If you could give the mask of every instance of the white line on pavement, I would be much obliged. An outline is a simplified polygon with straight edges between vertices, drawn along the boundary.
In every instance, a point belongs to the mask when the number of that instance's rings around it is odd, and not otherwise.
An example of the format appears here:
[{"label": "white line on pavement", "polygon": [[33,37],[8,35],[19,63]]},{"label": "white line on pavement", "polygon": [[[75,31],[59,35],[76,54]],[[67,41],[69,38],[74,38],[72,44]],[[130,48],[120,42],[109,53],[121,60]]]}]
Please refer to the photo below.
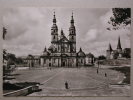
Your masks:
[{"label": "white line on pavement", "polygon": [[47,82],[55,77],[59,74],[63,72],[65,70],[61,70],[61,71],[56,73],[56,74],[52,76],[48,79],[41,83],[42,84],[46,83]]}]

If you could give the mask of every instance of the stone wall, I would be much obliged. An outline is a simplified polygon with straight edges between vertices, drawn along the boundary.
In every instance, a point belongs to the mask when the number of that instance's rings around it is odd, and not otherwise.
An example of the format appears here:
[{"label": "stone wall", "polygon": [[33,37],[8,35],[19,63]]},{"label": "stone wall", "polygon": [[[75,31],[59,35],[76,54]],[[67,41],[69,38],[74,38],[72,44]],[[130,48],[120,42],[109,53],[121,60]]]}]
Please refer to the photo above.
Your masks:
[{"label": "stone wall", "polygon": [[33,92],[38,90],[40,88],[38,86],[34,85],[35,86],[30,86],[23,89],[18,90],[4,94],[2,95],[7,97],[18,96],[24,96],[29,94]]}]

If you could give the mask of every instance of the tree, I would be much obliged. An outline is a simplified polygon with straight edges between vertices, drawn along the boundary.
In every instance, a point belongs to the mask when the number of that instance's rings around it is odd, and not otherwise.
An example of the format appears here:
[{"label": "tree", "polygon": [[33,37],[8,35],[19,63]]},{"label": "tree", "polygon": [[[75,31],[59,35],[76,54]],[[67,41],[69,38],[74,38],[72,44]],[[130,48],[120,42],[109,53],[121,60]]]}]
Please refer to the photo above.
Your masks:
[{"label": "tree", "polygon": [[[129,8],[112,8],[112,10],[113,16],[110,17],[110,21],[107,23],[112,24],[114,30],[116,30],[120,28],[119,26],[122,25],[124,26],[131,25],[131,9]],[[110,28],[107,28],[107,30],[110,30]]]},{"label": "tree", "polygon": [[98,60],[105,60],[107,58],[103,55],[100,55],[98,58]]},{"label": "tree", "polygon": [[7,56],[8,61],[8,65],[12,65],[15,64],[16,60],[16,58],[15,54],[8,53]]},{"label": "tree", "polygon": [[4,26],[3,29],[3,39],[5,39],[5,36],[7,32],[7,30]]},{"label": "tree", "polygon": [[127,52],[125,53],[123,53],[122,56],[126,58],[131,58],[131,54]]},{"label": "tree", "polygon": [[7,60],[7,52],[5,48],[3,51],[3,60]]},{"label": "tree", "polygon": [[115,59],[117,59],[119,55],[118,51],[117,53],[116,51],[113,57]]},{"label": "tree", "polygon": [[19,64],[20,64],[24,63],[22,57],[21,59],[20,57],[16,59],[16,63]]}]

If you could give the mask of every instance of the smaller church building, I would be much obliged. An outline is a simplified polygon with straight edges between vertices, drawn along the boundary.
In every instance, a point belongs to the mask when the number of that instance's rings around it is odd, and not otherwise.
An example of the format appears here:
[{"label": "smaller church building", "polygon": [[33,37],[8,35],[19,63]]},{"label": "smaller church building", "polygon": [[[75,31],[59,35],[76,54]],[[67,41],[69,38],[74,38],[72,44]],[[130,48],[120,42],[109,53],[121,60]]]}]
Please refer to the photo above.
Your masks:
[{"label": "smaller church building", "polygon": [[109,46],[107,50],[106,51],[106,58],[109,59],[120,59],[131,58],[131,48],[126,48],[122,49],[121,44],[120,36],[119,35],[118,42],[116,50],[113,50],[111,45],[109,42]]}]

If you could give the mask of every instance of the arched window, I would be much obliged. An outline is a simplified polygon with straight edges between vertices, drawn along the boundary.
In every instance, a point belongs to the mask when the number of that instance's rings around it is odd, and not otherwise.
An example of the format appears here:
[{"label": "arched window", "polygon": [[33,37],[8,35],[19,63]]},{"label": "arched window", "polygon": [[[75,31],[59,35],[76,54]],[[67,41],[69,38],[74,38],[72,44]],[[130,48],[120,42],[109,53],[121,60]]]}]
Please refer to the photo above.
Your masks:
[{"label": "arched window", "polygon": [[81,59],[81,63],[83,63],[83,59]]},{"label": "arched window", "polygon": [[54,57],[53,61],[55,64],[56,59]]},{"label": "arched window", "polygon": [[46,63],[46,59],[44,59],[44,65]]},{"label": "arched window", "polygon": [[51,58],[49,58],[49,61],[51,61]]},{"label": "arched window", "polygon": [[73,35],[72,37],[72,41],[74,39]]},{"label": "arched window", "polygon": [[55,36],[52,38],[55,39]]}]

